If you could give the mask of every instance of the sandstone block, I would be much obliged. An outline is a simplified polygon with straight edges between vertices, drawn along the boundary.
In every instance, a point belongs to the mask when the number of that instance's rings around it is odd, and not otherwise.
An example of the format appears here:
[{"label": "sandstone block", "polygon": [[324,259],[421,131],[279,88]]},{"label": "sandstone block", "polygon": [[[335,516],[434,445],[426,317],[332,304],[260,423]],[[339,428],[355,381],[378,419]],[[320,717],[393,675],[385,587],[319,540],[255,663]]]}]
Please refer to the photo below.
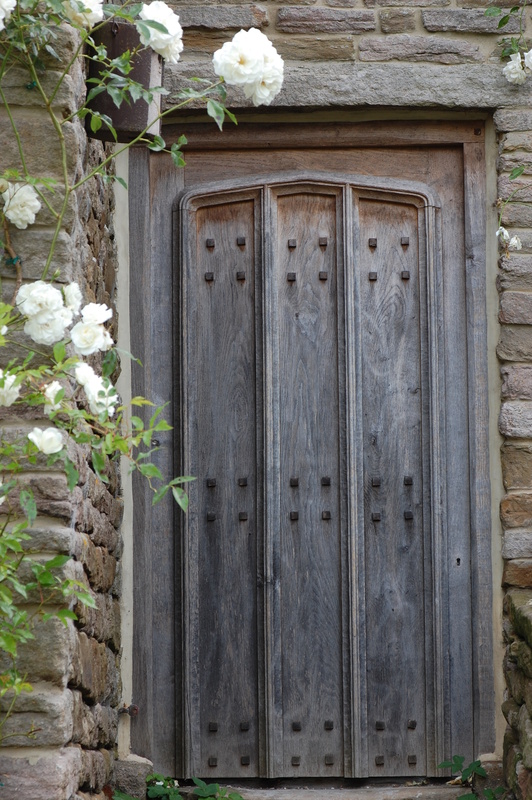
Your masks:
[{"label": "sandstone block", "polygon": [[105,515],[97,511],[89,500],[84,500],[82,508],[82,512],[76,520],[76,527],[80,530],[88,533],[92,541],[95,545],[105,547],[108,551],[112,552],[116,549],[119,539],[118,534],[116,530]]},{"label": "sandstone block", "polygon": [[41,751],[31,748],[28,753],[25,748],[14,756],[4,750],[0,755],[0,772],[2,776],[2,790],[6,798],[25,798],[33,800],[62,800],[73,797],[78,787],[82,768],[81,749],[74,747]]},{"label": "sandstone block", "polygon": [[523,672],[528,679],[532,678],[532,650],[523,639],[518,639],[509,646],[509,651],[513,658],[515,658],[517,665]]},{"label": "sandstone block", "polygon": [[522,489],[526,490],[532,488],[532,444],[524,442],[506,442],[501,449],[503,478],[506,490],[517,489]]},{"label": "sandstone block", "polygon": [[190,6],[180,9],[179,14],[180,22],[183,28],[205,28],[217,30],[229,30],[253,27],[261,28],[268,25],[268,19],[265,9],[257,5],[238,5],[230,6],[226,5],[222,7],[200,5],[202,6]]},{"label": "sandstone block", "polygon": [[506,559],[525,559],[532,558],[532,531],[522,530],[516,530],[505,532],[503,539],[502,557]]},{"label": "sandstone block", "polygon": [[532,592],[525,589],[513,589],[507,592],[506,601],[510,620],[517,635],[526,643],[532,647]]},{"label": "sandstone block", "polygon": [[[326,0],[326,5],[332,7],[338,7],[347,8],[356,7],[358,4],[358,0]],[[305,5],[309,5],[309,3],[303,3]],[[303,5],[303,4],[298,3],[298,5]]]},{"label": "sandstone block", "polygon": [[[53,232],[48,230],[29,228],[23,231],[12,230],[12,245],[15,251],[22,256],[24,264],[24,277],[33,280],[40,279],[43,267],[43,253],[49,253]],[[54,263],[60,265],[61,272],[57,283],[73,281],[73,273],[72,242],[70,237],[65,231],[61,231],[58,238],[55,249]],[[4,278],[13,277],[13,269],[5,265],[3,257],[3,251],[0,247],[0,255],[2,259],[0,263],[0,276]]]},{"label": "sandstone block", "polygon": [[116,742],[116,738],[118,729],[118,714],[117,709],[109,706],[103,706],[98,704],[92,709],[92,713],[96,728],[97,738],[98,744],[102,746],[114,746]]},{"label": "sandstone block", "polygon": [[502,326],[499,341],[497,348],[497,355],[501,360],[514,361],[532,360],[532,326],[516,326]]},{"label": "sandstone block", "polygon": [[104,751],[94,750],[82,750],[82,772],[81,789],[87,791],[96,792],[100,792],[107,783],[109,779],[111,771],[110,754]]},{"label": "sandstone block", "polygon": [[292,34],[288,40],[284,37],[270,37],[278,51],[286,59],[321,61],[345,61],[352,60],[355,55],[354,45],[355,39],[353,35],[346,35],[331,37],[318,34],[311,36]]},{"label": "sandstone block", "polygon": [[[486,8],[492,5],[491,0],[461,0],[460,5],[464,8]],[[512,0],[501,0],[503,1],[498,3],[498,7],[505,8],[509,8],[516,5]]]},{"label": "sandstone block", "polygon": [[510,401],[502,403],[499,419],[499,429],[502,435],[511,438],[532,438],[532,401]]},{"label": "sandstone block", "polygon": [[[502,215],[502,224],[506,227],[517,227],[523,228],[532,227],[532,207],[525,205],[514,204],[510,203],[505,208]],[[516,158],[519,162],[520,158]]]},{"label": "sandstone block", "polygon": [[415,29],[415,15],[413,11],[409,9],[396,9],[392,10],[388,9],[379,11],[379,15],[381,31],[388,34],[393,33],[406,33]]},{"label": "sandstone block", "polygon": [[[471,33],[483,33],[500,34],[498,27],[498,18],[492,17],[486,17],[483,10],[456,10],[430,10],[422,12],[422,19],[424,27],[431,32],[440,32],[447,31]],[[519,32],[519,20],[514,14],[503,30],[507,34]]]},{"label": "sandstone block", "polygon": [[381,6],[394,7],[402,6],[411,7],[416,7],[423,6],[421,7],[434,6],[445,6],[450,5],[450,0],[364,0],[364,4],[369,7],[373,7],[377,5]]},{"label": "sandstone block", "polygon": [[375,30],[376,25],[374,13],[370,11],[345,9],[291,7],[281,7],[278,12],[276,26],[278,30],[290,33],[337,32],[362,33],[366,31]]},{"label": "sandstone block", "polygon": [[504,565],[502,584],[507,585],[525,588],[532,588],[532,559],[524,559],[518,559],[506,561]]},{"label": "sandstone block", "polygon": [[511,182],[506,174],[503,174],[498,176],[498,196],[503,199],[507,199],[511,193],[517,190],[519,191],[518,197],[520,201],[527,202],[532,201],[532,182],[528,179],[522,178]]},{"label": "sandstone block", "polygon": [[[519,255],[515,254],[504,256],[499,260],[501,271],[497,278],[497,286],[499,291],[508,290],[527,290],[532,289],[532,260],[529,255],[522,252]],[[512,235],[516,234],[520,236],[523,246],[523,252],[532,248],[532,237],[529,231],[513,230]]]},{"label": "sandstone block", "polygon": [[83,543],[80,560],[83,564],[87,573],[92,588],[96,591],[108,591],[113,584],[116,571],[116,559],[109,553],[107,549],[94,545],[90,538],[86,535],[81,538]]},{"label": "sandstone block", "polygon": [[517,493],[505,496],[501,502],[500,509],[501,519],[505,528],[519,528],[532,527],[532,494],[524,493]]},{"label": "sandstone block", "polygon": [[114,652],[118,652],[120,645],[120,617],[119,602],[108,594],[92,594],[98,607],[92,608],[76,603],[75,612],[78,617],[78,624],[81,630],[89,636],[106,643]]},{"label": "sandstone block", "polygon": [[406,34],[396,34],[382,39],[378,38],[366,38],[361,41],[359,47],[359,56],[361,61],[423,61],[436,62],[444,64],[455,64],[482,60],[483,57],[478,47],[465,40],[418,36],[413,36]]},{"label": "sandstone block", "polygon": [[514,728],[517,728],[518,721],[518,717],[520,706],[512,699],[508,699],[503,702],[502,706],[502,710],[505,717],[509,725]]},{"label": "sandstone block", "polygon": [[73,724],[72,741],[86,748],[95,748],[98,743],[98,732],[96,720],[92,709],[87,706],[84,701],[81,692],[77,690],[72,690],[73,702]]},{"label": "sandstone block", "polygon": [[[5,721],[2,734],[7,737],[3,746],[17,747],[27,745],[28,741],[25,735],[31,730],[36,730],[31,740],[32,745],[38,747],[50,747],[66,745],[71,739],[73,727],[73,702],[72,693],[67,689],[58,689],[50,685],[37,684],[32,693],[19,695],[15,704],[15,712]],[[6,710],[7,702],[4,698],[1,709]]]},{"label": "sandstone block", "polygon": [[526,769],[532,769],[532,722],[528,714],[528,711],[524,703],[519,710],[518,719],[519,742],[522,756],[522,763]]},{"label": "sandstone block", "polygon": [[498,109],[495,113],[493,118],[496,130],[501,132],[516,131],[526,131],[532,129],[532,111],[525,109],[512,110]]},{"label": "sandstone block", "polygon": [[[52,618],[44,622],[38,621],[33,629],[34,639],[20,645],[18,651],[17,668],[21,674],[27,674],[28,680],[32,683],[40,681],[45,681],[60,687],[65,687],[73,675],[74,666],[77,657],[78,649],[77,633],[71,622],[65,627],[58,619]],[[0,668],[8,667],[7,661],[3,655],[0,659]]]},{"label": "sandstone block", "polygon": [[514,400],[532,400],[532,365],[521,364],[517,365],[510,364],[501,367],[501,376],[503,381],[501,389],[501,394],[503,399]]},{"label": "sandstone block", "polygon": [[509,324],[532,324],[532,293],[522,292],[503,292],[500,299],[500,303],[499,322]]},{"label": "sandstone block", "polygon": [[119,759],[114,762],[114,785],[123,792],[127,793],[140,800],[144,800],[146,789],[146,777],[153,769],[153,763],[147,759],[137,756],[131,755],[124,759]]},{"label": "sandstone block", "polygon": [[518,705],[522,705],[524,703],[525,693],[525,687],[527,682],[523,674],[514,664],[506,662],[504,672],[506,682],[510,695]]},{"label": "sandstone block", "polygon": [[116,659],[113,653],[103,644],[81,632],[79,636],[79,665],[80,671],[77,685],[81,690],[84,698],[93,703],[102,703],[106,701],[112,702],[117,700],[117,694],[119,687],[119,678],[116,665]]},{"label": "sandstone block", "polygon": [[[62,181],[62,160],[60,142],[54,132],[52,123],[47,113],[43,110],[28,107],[14,109],[14,118],[23,145],[24,157],[29,173],[36,176],[41,175]],[[2,143],[2,162],[23,173],[17,142],[12,133],[11,124],[6,114],[0,117],[0,139]],[[70,180],[74,177],[75,171],[80,167],[80,138],[82,131],[79,127],[67,122],[63,127],[67,146],[67,163]],[[37,220],[41,223],[43,209],[37,214]],[[45,192],[48,200],[51,196],[49,192]],[[24,89],[27,95],[33,94]],[[16,240],[21,241],[19,235]]]}]

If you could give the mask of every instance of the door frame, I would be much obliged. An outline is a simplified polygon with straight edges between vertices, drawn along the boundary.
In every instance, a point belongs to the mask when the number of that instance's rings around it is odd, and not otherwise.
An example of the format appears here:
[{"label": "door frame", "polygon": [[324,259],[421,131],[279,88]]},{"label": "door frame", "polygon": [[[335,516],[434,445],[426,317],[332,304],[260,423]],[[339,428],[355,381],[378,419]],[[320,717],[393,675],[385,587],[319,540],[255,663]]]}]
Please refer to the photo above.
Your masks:
[{"label": "door frame", "polygon": [[[475,753],[491,751],[494,738],[494,687],[492,649],[491,510],[488,435],[488,380],[486,314],[486,218],[477,211],[485,208],[484,121],[396,121],[352,123],[274,123],[266,117],[264,124],[243,124],[220,135],[213,125],[190,124],[170,125],[164,130],[167,143],[184,133],[194,151],[265,147],[288,148],[366,146],[432,145],[450,144],[462,146],[464,168],[468,387],[471,514],[473,675],[476,703],[473,723]],[[180,549],[172,532],[179,512],[168,498],[152,508],[150,491],[133,475],[134,517],[133,699],[141,711],[131,725],[132,751],[153,760],[157,769],[179,776],[183,773],[183,752],[177,738],[176,719],[185,715],[177,658],[183,637],[178,614],[173,613],[182,594]],[[182,388],[172,379],[175,360],[173,326],[176,315],[172,302],[175,250],[169,198],[175,198],[184,190],[184,173],[169,166],[169,157],[135,147],[130,154],[129,191],[130,239],[130,282],[131,350],[144,366],[132,368],[132,395],[143,394],[159,404],[178,397]],[[174,453],[179,451],[179,420],[173,420],[175,432],[162,434],[154,461],[165,475],[175,474]]]}]

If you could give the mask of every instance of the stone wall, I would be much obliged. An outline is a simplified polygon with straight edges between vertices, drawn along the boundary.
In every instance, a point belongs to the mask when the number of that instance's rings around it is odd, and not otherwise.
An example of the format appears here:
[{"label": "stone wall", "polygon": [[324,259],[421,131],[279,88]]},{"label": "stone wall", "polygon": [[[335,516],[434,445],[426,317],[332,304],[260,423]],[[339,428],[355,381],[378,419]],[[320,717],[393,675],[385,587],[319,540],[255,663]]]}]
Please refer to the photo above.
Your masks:
[{"label": "stone wall", "polygon": [[[35,640],[19,648],[18,670],[33,684],[33,693],[21,695],[2,732],[7,736],[0,757],[0,792],[6,797],[33,800],[64,800],[108,797],[102,791],[112,776],[121,692],[119,669],[120,633],[119,586],[121,501],[118,497],[118,475],[112,474],[108,488],[93,474],[88,451],[70,445],[70,457],[80,473],[79,485],[70,494],[63,473],[40,463],[23,477],[34,491],[38,513],[27,548],[37,557],[68,553],[73,559],[64,568],[65,576],[78,579],[91,591],[96,608],[74,607],[79,621],[64,626],[57,618],[35,624]],[[59,271],[58,282],[78,281],[86,302],[114,303],[116,263],[112,227],[113,193],[101,179],[95,178],[80,188],[71,203],[59,241],[51,272]],[[28,77],[22,70],[12,70],[2,84],[28,156],[28,168],[34,175],[61,178],[61,159],[46,111],[38,103],[36,93],[27,88]],[[12,242],[23,263],[23,279],[39,279],[53,232],[51,216],[42,210],[31,228],[13,233]],[[102,144],[88,140],[80,122],[65,125],[69,152],[68,164],[69,180],[74,183],[103,157]],[[35,409],[14,407],[0,409],[0,426],[23,438],[35,424],[45,427],[50,423],[35,416]],[[57,109],[71,111],[84,91],[84,75],[77,64],[57,100]],[[20,166],[7,115],[0,110],[1,169]],[[13,296],[14,276],[2,258],[2,286],[5,298]],[[75,37],[64,31],[60,51],[65,60],[73,51]],[[2,348],[2,358],[8,359],[13,352]],[[36,598],[29,596],[27,607],[30,611]],[[32,728],[35,732],[29,739],[25,734]]]}]

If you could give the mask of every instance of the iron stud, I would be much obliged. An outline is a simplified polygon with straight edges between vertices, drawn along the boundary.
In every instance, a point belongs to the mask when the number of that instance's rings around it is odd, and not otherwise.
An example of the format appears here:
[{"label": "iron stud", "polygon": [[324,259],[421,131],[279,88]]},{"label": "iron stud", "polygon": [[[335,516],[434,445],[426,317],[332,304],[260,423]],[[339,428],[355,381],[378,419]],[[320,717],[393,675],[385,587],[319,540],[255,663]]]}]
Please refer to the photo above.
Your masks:
[{"label": "iron stud", "polygon": [[377,755],[375,758],[375,762],[376,766],[380,766],[384,765],[384,756],[380,755]]},{"label": "iron stud", "polygon": [[293,756],[291,759],[291,765],[294,766],[300,766],[301,760],[300,756]]},{"label": "iron stud", "polygon": [[293,249],[296,248],[297,244],[297,243],[296,239],[288,239],[288,247],[289,249]]},{"label": "iron stud", "polygon": [[334,728],[334,721],[332,720],[325,720],[324,725],[324,729],[328,731],[333,730]]},{"label": "iron stud", "polygon": [[401,237],[401,245],[406,246],[410,245],[409,244],[409,237]]},{"label": "iron stud", "polygon": [[333,765],[334,763],[334,756],[331,754],[326,754],[325,757],[325,764],[328,765]]},{"label": "iron stud", "polygon": [[408,270],[404,270],[402,271],[401,272],[401,279],[405,281],[410,279],[410,273]]},{"label": "iron stud", "polygon": [[381,720],[377,721],[376,720],[375,726],[376,730],[382,731],[380,730],[385,730],[385,725],[384,721],[379,721]]},{"label": "iron stud", "polygon": [[210,282],[214,281],[214,273],[212,272],[206,272],[204,277],[206,282]]},{"label": "iron stud", "polygon": [[324,486],[330,486],[331,484],[331,479],[329,476],[325,476],[321,478],[321,485]]},{"label": "iron stud", "polygon": [[369,238],[368,241],[368,246],[371,248],[376,248],[377,246],[377,238]]},{"label": "iron stud", "polygon": [[292,730],[295,731],[301,731],[302,729],[302,727],[301,722],[297,721],[294,721],[292,724]]},{"label": "iron stud", "polygon": [[298,512],[296,511],[291,511],[290,514],[290,520],[294,521],[298,520]]},{"label": "iron stud", "polygon": [[404,485],[410,486],[408,485],[413,485],[413,477],[411,476],[404,476]]},{"label": "iron stud", "polygon": [[291,488],[292,487],[298,487],[299,485],[299,479],[296,477],[291,477],[289,483]]},{"label": "iron stud", "polygon": [[243,477],[238,479],[238,485],[241,487],[246,487],[248,483],[247,478],[248,477]]},{"label": "iron stud", "polygon": [[242,756],[241,759],[241,764],[244,766],[249,766],[250,764],[250,756]]},{"label": "iron stud", "polygon": [[378,476],[374,476],[376,477],[372,477],[371,482],[372,487],[380,487],[381,485],[381,478]]},{"label": "iron stud", "polygon": [[211,767],[216,767],[218,763],[218,761],[216,757],[209,757],[208,762],[208,766]]},{"label": "iron stud", "polygon": [[245,281],[246,275],[244,271],[237,271],[236,276],[237,281]]},{"label": "iron stud", "polygon": [[417,759],[416,755],[409,755],[407,761],[408,759],[408,764],[411,766],[413,766],[417,764]]},{"label": "iron stud", "polygon": [[215,247],[215,240],[212,238],[207,238],[205,243],[207,248],[211,249]]},{"label": "iron stud", "polygon": [[218,730],[218,723],[216,722],[209,722],[209,724],[208,728],[210,732],[217,732]]},{"label": "iron stud", "polygon": [[330,520],[331,518],[331,512],[327,510],[322,512],[322,520]]},{"label": "iron stud", "polygon": [[319,245],[323,247],[327,247],[328,242],[328,238],[326,237],[319,237]]},{"label": "iron stud", "polygon": [[377,281],[377,272],[372,271],[368,273],[368,277],[370,281]]},{"label": "iron stud", "polygon": [[410,720],[408,720],[407,727],[407,728],[411,730],[415,730],[417,726],[417,721],[412,719]]},{"label": "iron stud", "polygon": [[246,242],[246,238],[242,236],[238,236],[236,242],[238,246],[245,246]]},{"label": "iron stud", "polygon": [[294,272],[291,272],[287,273],[287,281],[290,282],[295,282],[296,280],[296,273]]},{"label": "iron stud", "polygon": [[249,721],[243,721],[241,722],[240,723],[240,731],[249,731],[250,727],[250,725]]},{"label": "iron stud", "polygon": [[207,521],[211,522],[214,521],[215,521],[216,517],[215,513],[210,512],[208,513],[207,514]]},{"label": "iron stud", "polygon": [[248,519],[248,513],[246,512],[239,512],[239,521],[247,521]]},{"label": "iron stud", "polygon": [[408,510],[404,512],[404,519],[407,520],[412,520],[414,516],[413,512]]},{"label": "iron stud", "polygon": [[328,277],[328,275],[327,271],[320,271],[319,274],[319,280],[322,281],[327,281]]},{"label": "iron stud", "polygon": [[381,521],[381,514],[377,512],[375,512],[371,514],[372,521],[377,522]]},{"label": "iron stud", "polygon": [[216,479],[212,478],[207,478],[206,483],[206,484],[208,488],[212,488],[216,487]]}]

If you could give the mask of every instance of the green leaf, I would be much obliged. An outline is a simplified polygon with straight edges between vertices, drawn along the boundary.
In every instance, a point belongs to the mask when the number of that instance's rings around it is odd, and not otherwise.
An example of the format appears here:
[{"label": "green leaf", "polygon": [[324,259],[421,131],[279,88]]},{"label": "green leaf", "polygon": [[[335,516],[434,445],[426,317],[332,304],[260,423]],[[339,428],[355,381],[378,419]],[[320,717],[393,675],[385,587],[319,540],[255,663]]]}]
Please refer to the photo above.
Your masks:
[{"label": "green leaf", "polygon": [[118,360],[118,354],[116,349],[112,348],[106,352],[102,362],[102,378],[109,378],[115,370],[117,366]]},{"label": "green leaf", "polygon": [[145,464],[138,465],[138,471],[144,476],[150,478],[154,477],[159,479],[163,481],[163,477],[157,466],[152,463]]},{"label": "green leaf", "polygon": [[[132,796],[119,790],[114,789],[112,797],[112,800],[136,800]],[[104,8],[105,10],[105,5]]]},{"label": "green leaf", "polygon": [[92,132],[95,133],[102,127],[102,120],[100,114],[93,113],[91,117],[90,126]]},{"label": "green leaf", "polygon": [[108,84],[106,90],[109,95],[113,101],[114,105],[119,109],[124,99],[123,90],[119,88],[114,85]]},{"label": "green leaf", "polygon": [[492,17],[499,16],[502,14],[502,10],[498,7],[488,7],[485,11],[485,16]]},{"label": "green leaf", "polygon": [[64,462],[65,467],[65,471],[67,479],[67,483],[69,491],[73,491],[78,482],[79,478],[79,473],[75,467],[72,461],[66,456]]},{"label": "green leaf", "polygon": [[172,493],[174,498],[183,511],[186,512],[188,508],[188,504],[189,500],[187,494],[178,486],[172,486]]},{"label": "green leaf", "polygon": [[519,177],[524,173],[525,169],[525,165],[520,165],[512,169],[512,170],[509,175],[509,180],[513,181],[514,180]]},{"label": "green leaf", "polygon": [[504,27],[509,21],[510,20],[510,16],[511,15],[507,14],[504,16],[500,18],[502,19],[500,19],[497,27],[500,28]]},{"label": "green leaf", "polygon": [[152,499],[152,505],[154,505],[161,501],[166,495],[170,488],[170,485],[165,485],[156,491]]},{"label": "green leaf", "polygon": [[77,620],[77,616],[72,610],[68,609],[61,609],[54,614],[66,627],[69,619],[73,620]]},{"label": "green leaf", "polygon": [[71,560],[71,556],[67,555],[58,555],[51,559],[46,562],[44,566],[45,566],[47,570],[50,570],[62,567],[69,561]]},{"label": "green leaf", "polygon": [[108,478],[104,475],[105,463],[105,459],[102,453],[96,450],[92,450],[92,462],[95,473],[102,482],[107,483],[109,482]]},{"label": "green leaf", "polygon": [[474,774],[478,775],[482,777],[487,777],[486,770],[482,767],[480,759],[470,763],[462,772],[462,780],[465,782]]},{"label": "green leaf", "polygon": [[445,761],[438,765],[438,769],[450,768],[454,774],[462,771],[464,761],[466,757],[454,755],[451,761]]},{"label": "green leaf", "polygon": [[32,491],[28,489],[21,490],[19,500],[30,527],[33,523],[37,515],[37,509],[35,499]]},{"label": "green leaf", "polygon": [[207,111],[208,115],[214,119],[220,130],[222,130],[225,116],[225,110],[223,106],[218,102],[214,100],[210,99],[207,102]]},{"label": "green leaf", "polygon": [[162,24],[154,20],[145,19],[143,21],[146,26],[160,32],[165,34],[169,34],[168,29]]},{"label": "green leaf", "polygon": [[166,145],[164,140],[160,135],[155,135],[152,142],[147,145],[148,149],[149,149],[155,152],[159,152],[165,149]]}]

